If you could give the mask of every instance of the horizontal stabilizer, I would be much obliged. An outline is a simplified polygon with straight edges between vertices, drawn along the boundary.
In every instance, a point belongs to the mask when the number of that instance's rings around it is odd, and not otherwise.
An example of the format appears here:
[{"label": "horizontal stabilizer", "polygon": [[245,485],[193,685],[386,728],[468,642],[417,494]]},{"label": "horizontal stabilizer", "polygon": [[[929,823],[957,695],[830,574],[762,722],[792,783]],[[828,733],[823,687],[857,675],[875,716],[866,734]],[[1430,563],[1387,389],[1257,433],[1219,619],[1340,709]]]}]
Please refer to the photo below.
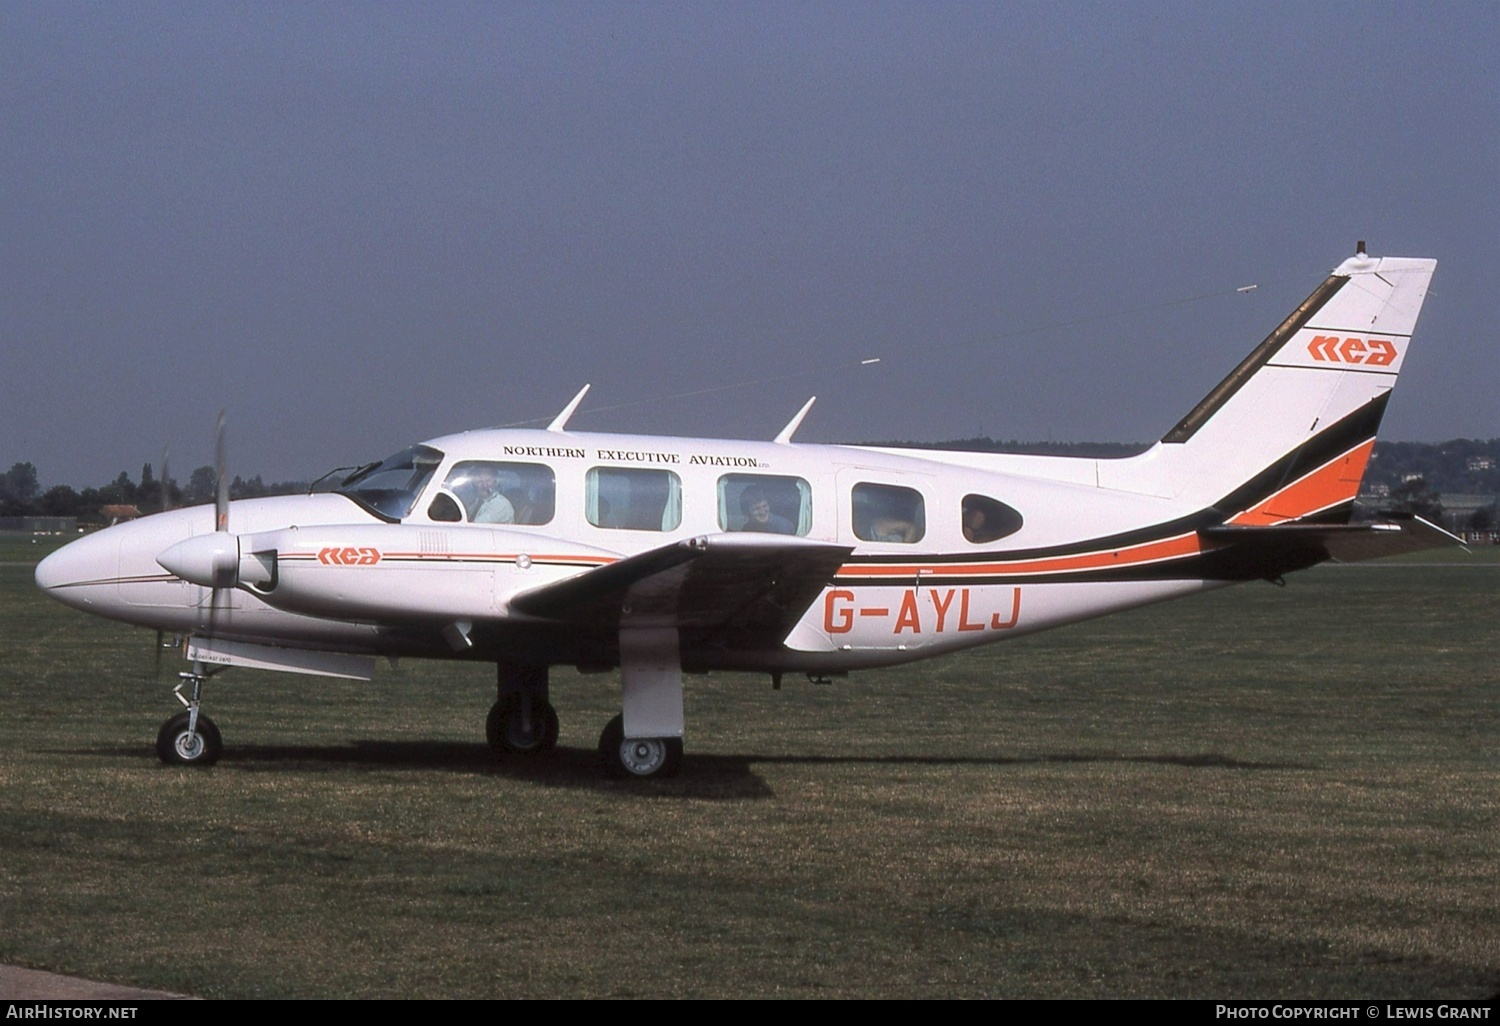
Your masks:
[{"label": "horizontal stabilizer", "polygon": [[739,533],[702,536],[668,545],[514,596],[509,604],[512,611],[595,628],[658,627],[704,629],[732,647],[775,645],[786,636],[852,551],[852,547],[768,534]]},{"label": "horizontal stabilizer", "polygon": [[1220,561],[1253,568],[1256,576],[1268,576],[1313,565],[1330,559],[1347,563],[1463,544],[1462,539],[1413,514],[1390,514],[1387,522],[1360,524],[1286,524],[1267,526],[1220,525],[1201,529],[1199,533],[1204,540],[1224,547],[1216,551]]}]

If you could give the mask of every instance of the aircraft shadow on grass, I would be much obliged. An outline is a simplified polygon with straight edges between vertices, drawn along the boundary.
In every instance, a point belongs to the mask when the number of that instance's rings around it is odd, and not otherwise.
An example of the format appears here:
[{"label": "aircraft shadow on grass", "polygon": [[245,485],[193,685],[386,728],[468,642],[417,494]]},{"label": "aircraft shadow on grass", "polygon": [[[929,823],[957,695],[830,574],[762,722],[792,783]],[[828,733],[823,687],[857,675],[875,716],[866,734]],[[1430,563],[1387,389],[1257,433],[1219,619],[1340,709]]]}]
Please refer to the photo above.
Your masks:
[{"label": "aircraft shadow on grass", "polygon": [[[224,754],[221,765],[251,772],[277,771],[332,772],[342,769],[404,769],[498,776],[553,787],[612,792],[643,783],[632,779],[600,779],[598,754],[596,749],[560,746],[545,760],[496,759],[484,743],[431,740],[398,741],[357,740],[344,745],[244,745]],[[1001,756],[870,755],[855,756],[740,754],[703,754],[665,789],[659,780],[649,792],[664,797],[740,799],[774,797],[775,792],[753,768],[759,764],[800,765],[978,766],[1002,767],[1065,763],[1135,763],[1246,771],[1279,770],[1309,771],[1320,768],[1310,764],[1243,760],[1217,753],[1134,755],[1107,753],[1049,753],[1023,757]],[[114,747],[72,750],[55,754],[152,759],[150,749]]]}]

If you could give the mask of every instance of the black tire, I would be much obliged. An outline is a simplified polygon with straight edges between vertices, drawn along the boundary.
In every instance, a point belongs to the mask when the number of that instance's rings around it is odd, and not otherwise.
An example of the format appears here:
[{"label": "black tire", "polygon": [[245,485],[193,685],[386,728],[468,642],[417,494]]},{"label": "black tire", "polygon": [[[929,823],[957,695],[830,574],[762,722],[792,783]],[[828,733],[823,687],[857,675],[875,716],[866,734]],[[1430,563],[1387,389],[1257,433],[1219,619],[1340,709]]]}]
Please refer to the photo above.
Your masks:
[{"label": "black tire", "polygon": [[625,739],[622,715],[616,715],[606,726],[600,736],[599,751],[601,767],[607,776],[624,779],[669,778],[677,776],[680,771],[683,754],[682,738]]},{"label": "black tire", "polygon": [[559,721],[555,709],[546,701],[532,701],[530,731],[523,730],[520,695],[498,700],[492,707],[486,721],[486,738],[493,754],[497,757],[508,755],[528,756],[548,753],[555,748],[559,734]]},{"label": "black tire", "polygon": [[185,711],[168,719],[159,731],[156,743],[156,751],[160,760],[167,765],[210,767],[217,762],[222,752],[222,741],[220,733],[213,721],[200,712],[197,718],[195,732],[189,734],[190,713]]}]

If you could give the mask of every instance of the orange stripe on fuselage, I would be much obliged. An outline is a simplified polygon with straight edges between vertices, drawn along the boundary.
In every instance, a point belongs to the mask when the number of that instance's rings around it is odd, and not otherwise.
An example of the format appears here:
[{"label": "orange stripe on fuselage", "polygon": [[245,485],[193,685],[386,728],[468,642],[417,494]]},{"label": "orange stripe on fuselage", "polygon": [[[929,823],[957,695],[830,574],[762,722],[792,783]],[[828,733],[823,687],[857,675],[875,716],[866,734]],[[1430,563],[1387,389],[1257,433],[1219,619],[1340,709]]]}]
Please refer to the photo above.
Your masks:
[{"label": "orange stripe on fuselage", "polygon": [[1199,554],[1207,548],[1195,532],[1159,541],[1130,546],[1115,550],[1059,557],[999,562],[944,564],[847,564],[838,571],[837,576],[843,578],[911,577],[919,573],[923,578],[953,576],[996,575],[1005,576],[1051,572],[1081,571],[1135,565]]},{"label": "orange stripe on fuselage", "polygon": [[1236,525],[1264,526],[1294,520],[1355,498],[1375,442],[1371,439],[1283,488],[1261,503],[1231,518],[1228,523]]},{"label": "orange stripe on fuselage", "polygon": [[[513,563],[520,553],[451,552],[447,553],[408,552],[381,552],[381,561],[434,562],[449,562],[460,561],[498,563]],[[618,562],[619,557],[589,555],[585,556],[562,554],[528,554],[529,558],[535,563],[576,565],[588,567],[596,567]],[[290,561],[317,561],[317,553],[304,552],[285,554],[279,558]]]},{"label": "orange stripe on fuselage", "polygon": [[[422,552],[384,552],[381,556],[385,559],[425,560],[459,560],[513,562],[521,553],[454,552],[444,553]],[[584,556],[564,554],[526,553],[533,562],[574,562],[592,565],[601,565],[618,561],[618,557],[596,556],[592,555]]]}]

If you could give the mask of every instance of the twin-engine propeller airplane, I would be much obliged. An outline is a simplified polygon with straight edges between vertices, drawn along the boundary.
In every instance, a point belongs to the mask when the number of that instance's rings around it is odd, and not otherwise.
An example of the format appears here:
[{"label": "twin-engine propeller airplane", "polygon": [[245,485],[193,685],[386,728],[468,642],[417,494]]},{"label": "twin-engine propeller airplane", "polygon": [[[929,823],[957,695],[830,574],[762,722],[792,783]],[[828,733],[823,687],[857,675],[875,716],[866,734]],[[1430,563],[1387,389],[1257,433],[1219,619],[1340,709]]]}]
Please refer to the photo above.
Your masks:
[{"label": "twin-engine propeller airplane", "polygon": [[191,698],[160,730],[156,749],[165,763],[211,765],[221,754],[220,732],[200,709],[200,686],[216,670],[231,665],[369,680],[378,656],[494,661],[500,691],[486,726],[495,753],[546,753],[559,735],[547,682],[551,665],[621,671],[622,713],[605,727],[598,746],[606,771],[643,777],[676,773],[683,753],[683,673],[726,669],[824,676],[908,662],[1243,581],[1269,579],[1331,559],[1355,560],[1459,542],[1420,518],[1352,526],[1349,514],[1436,262],[1423,259],[1371,258],[1360,247],[1150,450],[1126,459],[1086,459],[792,443],[810,400],[772,442],[586,434],[565,428],[587,387],[543,430],[478,430],[423,442],[347,476],[335,492],[229,502],[221,480],[217,504],[160,513],[81,538],[40,562],[35,580],[53,598],[91,613],[184,636]]}]

